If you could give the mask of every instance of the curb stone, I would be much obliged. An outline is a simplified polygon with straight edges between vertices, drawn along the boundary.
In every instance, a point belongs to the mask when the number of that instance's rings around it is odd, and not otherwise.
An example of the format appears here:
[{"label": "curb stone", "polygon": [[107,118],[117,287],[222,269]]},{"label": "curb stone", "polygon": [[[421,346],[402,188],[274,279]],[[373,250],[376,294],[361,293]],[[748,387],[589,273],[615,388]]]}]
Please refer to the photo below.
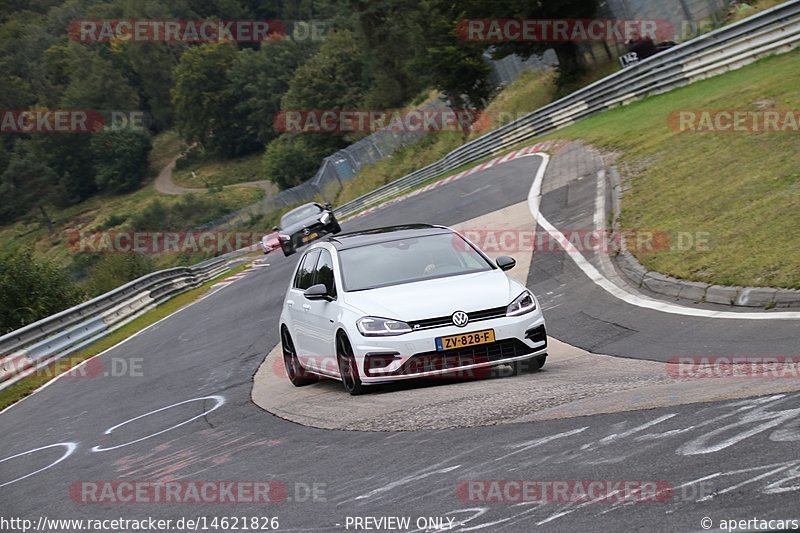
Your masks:
[{"label": "curb stone", "polygon": [[681,291],[682,287],[681,282],[677,279],[666,276],[657,272],[651,271],[644,276],[641,286],[657,293],[678,298]]},{"label": "curb stone", "polygon": [[681,285],[681,289],[678,297],[684,299],[691,300],[696,303],[705,301],[706,292],[709,286],[707,283],[679,280]]},{"label": "curb stone", "polygon": [[734,287],[715,285],[711,285],[706,292],[705,301],[709,303],[712,303],[728,305],[736,305],[738,295],[740,291],[740,288]]},{"label": "curb stone", "polygon": [[641,286],[644,278],[647,274],[647,271],[629,252],[625,251],[617,255],[617,265],[623,273],[637,288]]}]

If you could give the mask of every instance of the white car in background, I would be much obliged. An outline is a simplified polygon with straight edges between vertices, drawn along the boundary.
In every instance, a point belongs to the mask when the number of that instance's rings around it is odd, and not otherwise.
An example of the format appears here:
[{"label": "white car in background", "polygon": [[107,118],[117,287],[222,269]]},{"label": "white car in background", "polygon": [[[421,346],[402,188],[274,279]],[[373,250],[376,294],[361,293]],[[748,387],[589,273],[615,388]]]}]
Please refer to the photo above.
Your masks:
[{"label": "white car in background", "polygon": [[544,318],[534,294],[504,273],[516,264],[512,257],[499,257],[496,263],[456,231],[443,226],[407,225],[342,234],[320,241],[307,250],[298,263],[285,298],[279,325],[284,361],[288,377],[296,387],[312,383],[320,376],[341,380],[346,391],[354,395],[362,393],[367,385],[406,379],[447,375],[512,364],[514,374],[541,368],[547,358],[547,338]]}]

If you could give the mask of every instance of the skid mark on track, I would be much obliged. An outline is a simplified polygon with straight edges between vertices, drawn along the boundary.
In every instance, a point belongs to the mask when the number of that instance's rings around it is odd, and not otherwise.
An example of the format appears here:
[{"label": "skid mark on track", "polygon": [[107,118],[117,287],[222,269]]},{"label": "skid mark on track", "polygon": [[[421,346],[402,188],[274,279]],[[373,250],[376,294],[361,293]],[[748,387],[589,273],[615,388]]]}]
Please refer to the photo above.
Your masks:
[{"label": "skid mark on track", "polygon": [[281,444],[280,440],[258,437],[252,434],[242,434],[237,431],[224,431],[205,429],[194,434],[173,439],[157,446],[145,453],[127,455],[115,461],[114,466],[120,478],[148,479],[163,482],[175,480],[207,470],[216,466],[225,464],[238,454],[250,449]]}]

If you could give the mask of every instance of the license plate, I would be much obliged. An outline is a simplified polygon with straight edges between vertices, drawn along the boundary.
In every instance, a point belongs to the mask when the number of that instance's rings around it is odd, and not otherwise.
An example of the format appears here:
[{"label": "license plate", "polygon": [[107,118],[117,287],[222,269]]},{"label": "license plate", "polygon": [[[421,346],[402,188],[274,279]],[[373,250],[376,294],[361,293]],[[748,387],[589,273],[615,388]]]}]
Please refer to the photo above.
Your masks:
[{"label": "license plate", "polygon": [[457,335],[435,338],[437,351],[447,350],[490,343],[495,342],[495,335],[493,329]]},{"label": "license plate", "polygon": [[307,242],[317,237],[319,235],[315,232],[303,237],[303,242]]}]

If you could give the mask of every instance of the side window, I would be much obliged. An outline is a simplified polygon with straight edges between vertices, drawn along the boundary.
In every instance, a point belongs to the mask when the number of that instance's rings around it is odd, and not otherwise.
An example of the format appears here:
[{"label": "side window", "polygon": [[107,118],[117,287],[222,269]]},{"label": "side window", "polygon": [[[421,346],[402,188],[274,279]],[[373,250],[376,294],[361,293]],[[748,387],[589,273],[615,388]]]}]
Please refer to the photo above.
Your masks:
[{"label": "side window", "polygon": [[324,284],[327,288],[330,295],[334,297],[336,296],[336,290],[334,280],[334,274],[332,257],[328,251],[323,249],[317,264],[315,284]]},{"label": "side window", "polygon": [[313,285],[314,269],[319,254],[319,250],[313,250],[306,254],[301,261],[295,277],[294,288],[301,290],[304,290]]}]

